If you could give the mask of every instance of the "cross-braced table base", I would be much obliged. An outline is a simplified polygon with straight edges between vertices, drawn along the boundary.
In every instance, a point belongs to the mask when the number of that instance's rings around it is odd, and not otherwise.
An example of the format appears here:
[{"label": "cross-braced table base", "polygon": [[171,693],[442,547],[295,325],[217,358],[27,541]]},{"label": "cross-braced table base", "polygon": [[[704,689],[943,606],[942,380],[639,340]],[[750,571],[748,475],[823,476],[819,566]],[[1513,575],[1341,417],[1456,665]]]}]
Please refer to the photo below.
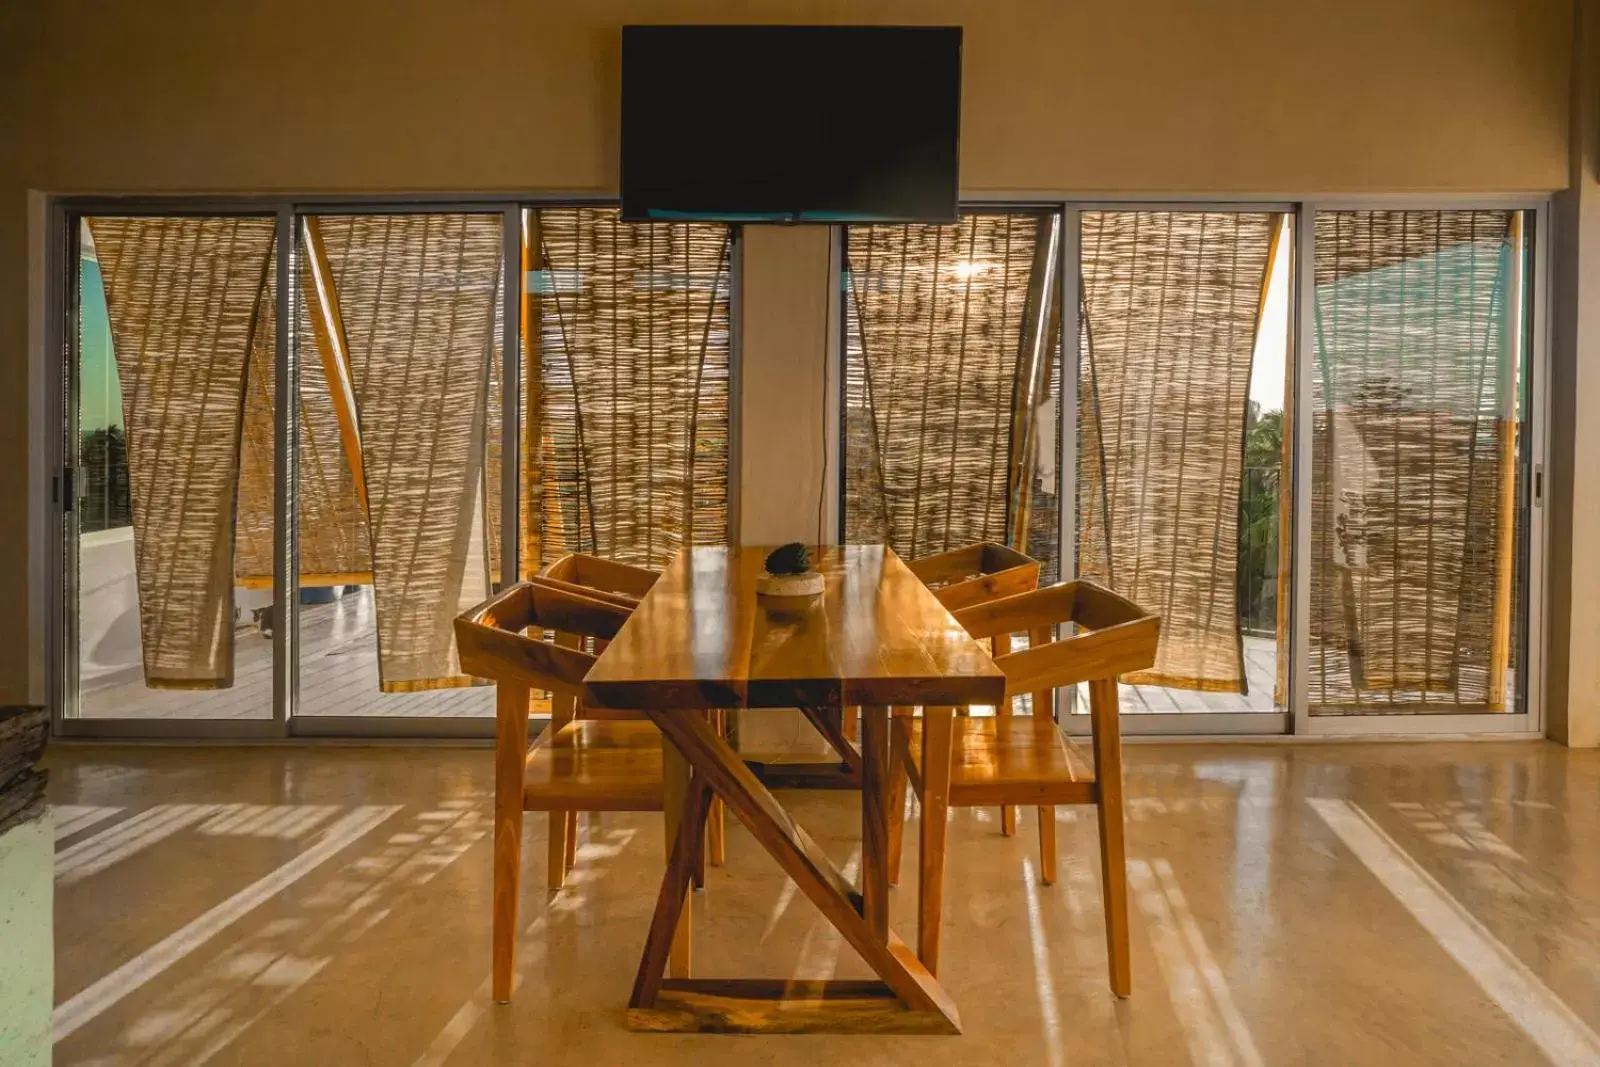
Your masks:
[{"label": "cross-braced table base", "polygon": [[[862,892],[857,891],[755,775],[697,712],[650,711],[663,736],[671,850],[626,1018],[635,1030],[685,1032],[789,1033],[805,1032],[960,1033],[955,1004],[935,977],[947,817],[942,794],[925,811],[919,894],[919,954],[888,928],[890,781],[888,708],[862,708]],[[706,816],[713,795],[718,795],[879,978],[866,981],[817,981],[774,979],[692,979],[687,976],[689,957],[685,903],[704,844]],[[950,767],[950,730],[924,730],[924,767]],[[932,709],[930,722],[948,724],[951,709]]]}]

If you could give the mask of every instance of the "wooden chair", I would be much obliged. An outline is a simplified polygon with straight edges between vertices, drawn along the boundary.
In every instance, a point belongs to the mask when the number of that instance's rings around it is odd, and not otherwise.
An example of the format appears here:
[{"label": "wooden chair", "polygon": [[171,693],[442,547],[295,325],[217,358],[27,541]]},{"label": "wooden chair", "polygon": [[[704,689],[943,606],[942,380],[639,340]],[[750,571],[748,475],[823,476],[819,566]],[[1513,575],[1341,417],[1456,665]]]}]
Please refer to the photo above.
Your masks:
[{"label": "wooden chair", "polygon": [[952,612],[991,600],[1031,590],[1037,587],[1041,566],[1038,561],[1015,549],[994,542],[981,542],[907,562],[908,568],[927,585],[944,606]]},{"label": "wooden chair", "polygon": [[[569,553],[549,563],[534,580],[632,610],[659,578],[659,571],[584,553]],[[550,888],[559,888],[574,863],[577,833],[577,810],[550,813]],[[648,721],[644,713],[587,708],[570,698],[552,701],[552,723],[563,725],[568,721],[607,720]],[[725,810],[719,797],[712,802],[708,825],[707,846],[702,858],[720,866],[725,858]],[[720,711],[712,713],[713,726],[720,734],[726,731],[726,714]],[[705,875],[703,866],[696,873],[696,888],[704,887]],[[591,642],[595,654],[602,652],[607,642],[597,639]],[[559,866],[553,864],[558,848],[564,860]]]},{"label": "wooden chair", "polygon": [[[581,645],[612,639],[629,616],[629,608],[538,581],[519,583],[455,619],[455,630],[463,671],[497,682],[493,939],[493,994],[497,1003],[509,1001],[513,971],[521,866],[523,811],[563,812],[559,825],[565,830],[567,811],[663,811],[661,738],[649,721],[578,719],[569,715],[560,726],[553,721],[530,750],[528,743],[529,693],[534,689],[551,691],[554,705],[574,708],[586,675],[598,657]],[[558,889],[571,863],[570,836],[550,846],[551,884]],[[546,631],[555,631],[557,639],[546,639]]]},{"label": "wooden chair", "polygon": [[648,592],[659,576],[658,571],[583,553],[569,553],[553,561],[540,571],[539,577],[550,582],[572,587],[573,591],[592,598],[605,600],[631,608]]},{"label": "wooden chair", "polygon": [[[584,553],[568,553],[546,566],[535,580],[597,599],[602,599],[632,610],[660,577],[659,571]],[[708,819],[707,842],[695,880],[696,888],[703,888],[705,881],[704,862],[720,866],[725,860],[725,809],[721,798],[713,798]],[[588,708],[575,701],[553,701],[553,722],[565,712],[577,720],[616,719],[647,722],[649,718],[641,712],[613,711]],[[577,830],[575,810],[560,814],[561,830],[555,829],[559,813],[551,812],[551,839],[561,838],[563,852],[562,879],[574,862]],[[711,712],[712,725],[720,735],[725,735],[728,727],[727,712]],[[606,642],[597,639],[591,643],[597,655],[604,650]],[[555,854],[556,845],[551,844],[551,856]]]},{"label": "wooden chair", "polygon": [[[1042,879],[1052,885],[1056,874],[1056,829],[1054,804],[1094,804],[1098,813],[1111,989],[1121,998],[1131,993],[1125,872],[1122,765],[1118,713],[1118,676],[1150,667],[1155,657],[1161,621],[1126,599],[1090,583],[1077,580],[961,609],[954,616],[974,638],[991,638],[1026,632],[1030,647],[995,657],[1007,677],[1007,695],[995,717],[953,717],[953,755],[951,768],[922,767],[922,722],[903,715],[894,719],[894,761],[922,801],[922,821],[943,820],[948,806],[1022,805],[1038,807]],[[1053,720],[1050,690],[1088,681],[1093,765]],[[1011,716],[1010,703],[1021,694],[1033,694],[1033,716]],[[942,878],[942,859],[923,863],[924,877]],[[938,931],[927,931],[936,960]],[[1057,626],[1067,628],[1064,637],[1053,637]]]},{"label": "wooden chair", "polygon": [[[953,612],[1037,588],[1041,567],[1040,562],[1013,548],[994,542],[980,542],[908,562],[908,568],[925,583],[947,609]],[[1012,837],[1016,828],[1016,808],[1010,804],[1001,806],[1001,832]],[[902,811],[896,818],[903,817],[903,779],[897,779],[895,799],[902,805]],[[985,642],[991,653],[995,653],[995,643],[992,639]],[[910,714],[903,709],[896,709],[898,714]],[[898,857],[893,855],[890,860],[897,865]]]}]

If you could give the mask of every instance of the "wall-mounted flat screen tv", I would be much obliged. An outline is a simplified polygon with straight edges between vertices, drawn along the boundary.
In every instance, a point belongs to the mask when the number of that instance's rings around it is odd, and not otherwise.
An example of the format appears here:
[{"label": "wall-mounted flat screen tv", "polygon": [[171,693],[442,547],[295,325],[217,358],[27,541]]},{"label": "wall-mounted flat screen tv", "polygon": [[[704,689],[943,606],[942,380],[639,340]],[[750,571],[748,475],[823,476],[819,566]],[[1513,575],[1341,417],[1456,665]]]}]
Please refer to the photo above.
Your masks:
[{"label": "wall-mounted flat screen tv", "polygon": [[731,26],[626,26],[622,41],[621,191],[623,217],[633,220],[713,219],[737,221],[952,221],[956,218],[962,31],[957,27]]}]

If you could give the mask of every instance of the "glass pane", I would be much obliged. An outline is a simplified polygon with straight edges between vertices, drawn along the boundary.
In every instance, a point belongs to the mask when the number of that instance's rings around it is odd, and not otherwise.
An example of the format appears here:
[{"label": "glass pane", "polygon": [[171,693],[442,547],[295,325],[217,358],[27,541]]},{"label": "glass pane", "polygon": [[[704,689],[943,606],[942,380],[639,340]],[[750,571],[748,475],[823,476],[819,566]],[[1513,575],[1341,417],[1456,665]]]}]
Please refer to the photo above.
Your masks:
[{"label": "glass pane", "polygon": [[1059,572],[1060,287],[1057,281],[1061,217],[1053,213],[972,213],[952,225],[851,226],[846,229],[845,404],[843,462],[843,535],[847,543],[887,543],[908,560],[988,541],[1008,544],[1042,561],[1041,583],[1053,582]]},{"label": "glass pane", "polygon": [[730,296],[731,229],[718,223],[624,224],[613,207],[532,208],[524,212],[523,395],[538,407],[524,420],[522,564],[526,574],[570,551],[592,553],[643,566],[660,566],[689,543],[725,543],[728,523]]},{"label": "glass pane", "polygon": [[1527,517],[1525,456],[1527,385],[1528,215],[1504,211],[1349,211],[1319,213],[1316,222],[1312,524],[1309,710],[1316,714],[1510,712],[1521,706],[1518,670],[1524,581],[1522,545]]},{"label": "glass pane", "polygon": [[260,469],[259,443],[271,440],[271,408],[257,404],[259,383],[271,379],[275,348],[274,219],[241,217],[89,218],[80,224],[75,465],[80,471],[76,515],[79,713],[83,717],[150,718],[271,718],[271,606],[256,588],[248,561],[255,553],[270,558],[272,535],[270,453],[265,498],[248,487]]},{"label": "glass pane", "polygon": [[1078,573],[1163,616],[1161,640],[1153,669],[1125,678],[1121,709],[1131,713],[1237,713],[1281,711],[1285,704],[1288,621],[1289,486],[1284,461],[1293,230],[1288,215],[1249,212],[1091,211],[1081,215],[1082,286],[1078,426]]},{"label": "glass pane", "polygon": [[460,673],[451,622],[458,612],[486,598],[497,584],[499,500],[499,414],[502,216],[494,214],[309,215],[298,222],[300,406],[298,491],[300,531],[300,711],[301,715],[493,716],[493,689]]}]

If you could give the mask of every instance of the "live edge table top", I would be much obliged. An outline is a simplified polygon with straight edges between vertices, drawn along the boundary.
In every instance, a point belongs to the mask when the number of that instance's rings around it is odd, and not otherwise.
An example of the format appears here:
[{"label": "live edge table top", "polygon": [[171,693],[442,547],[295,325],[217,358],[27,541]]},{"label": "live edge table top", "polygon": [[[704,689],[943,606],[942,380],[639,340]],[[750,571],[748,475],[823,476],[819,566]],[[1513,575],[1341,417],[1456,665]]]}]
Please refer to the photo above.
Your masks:
[{"label": "live edge table top", "polygon": [[775,599],[758,596],[756,587],[769,547],[695,547],[679,552],[589,671],[585,684],[585,702],[596,707],[629,710],[889,705],[958,706],[1001,702],[1005,675],[891,549],[876,544],[813,549],[812,565],[825,576],[825,591],[816,597]]}]

